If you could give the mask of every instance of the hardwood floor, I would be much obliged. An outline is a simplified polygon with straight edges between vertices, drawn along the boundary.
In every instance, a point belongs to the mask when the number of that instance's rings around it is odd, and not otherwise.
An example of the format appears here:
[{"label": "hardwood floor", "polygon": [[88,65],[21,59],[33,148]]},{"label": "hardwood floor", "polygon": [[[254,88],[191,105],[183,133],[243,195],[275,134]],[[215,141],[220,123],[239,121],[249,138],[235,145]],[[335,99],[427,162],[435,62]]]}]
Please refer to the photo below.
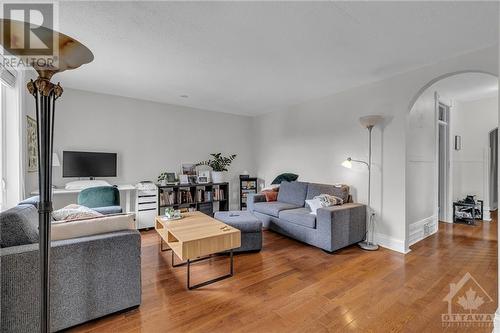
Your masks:
[{"label": "hardwood floor", "polygon": [[[365,252],[354,246],[339,251],[332,255],[269,231],[264,233],[264,250],[259,253],[242,254],[235,257],[235,277],[192,291],[185,290],[186,272],[185,267],[171,268],[170,263],[170,252],[159,253],[158,237],[154,231],[142,232],[142,268],[143,302],[139,308],[110,316],[73,328],[72,332],[371,332],[491,332],[492,327],[442,327],[441,314],[447,313],[447,303],[443,301],[450,289],[450,283],[457,283],[468,271],[493,300],[483,297],[484,303],[478,308],[480,313],[494,313],[497,307],[497,219],[492,222],[479,222],[477,226],[457,225],[440,223],[438,233],[414,245],[411,252],[405,255],[384,249],[374,252]],[[208,278],[227,270],[227,258],[219,257],[207,263],[200,263],[192,271],[195,280]]]}]

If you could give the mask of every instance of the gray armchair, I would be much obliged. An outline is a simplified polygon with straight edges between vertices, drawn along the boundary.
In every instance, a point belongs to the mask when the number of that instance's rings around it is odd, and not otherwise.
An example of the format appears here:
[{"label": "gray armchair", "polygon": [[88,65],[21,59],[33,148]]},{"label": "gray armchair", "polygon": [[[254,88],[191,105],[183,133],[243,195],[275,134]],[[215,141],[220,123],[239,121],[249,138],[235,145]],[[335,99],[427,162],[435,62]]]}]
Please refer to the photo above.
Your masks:
[{"label": "gray armchair", "polygon": [[[110,233],[52,242],[50,270],[51,286],[51,330],[56,331],[71,327],[102,316],[140,305],[141,301],[141,277],[140,234],[135,230],[124,230]],[[16,207],[0,214],[0,245],[5,246],[0,249],[1,299],[0,332],[39,332],[39,259],[38,244],[34,242],[33,228],[39,219],[36,208],[30,204]],[[18,239],[21,245],[4,247],[9,243],[3,237],[8,234],[13,235],[12,228],[16,225],[23,225],[25,231]],[[11,224],[13,218],[19,219]]]}]

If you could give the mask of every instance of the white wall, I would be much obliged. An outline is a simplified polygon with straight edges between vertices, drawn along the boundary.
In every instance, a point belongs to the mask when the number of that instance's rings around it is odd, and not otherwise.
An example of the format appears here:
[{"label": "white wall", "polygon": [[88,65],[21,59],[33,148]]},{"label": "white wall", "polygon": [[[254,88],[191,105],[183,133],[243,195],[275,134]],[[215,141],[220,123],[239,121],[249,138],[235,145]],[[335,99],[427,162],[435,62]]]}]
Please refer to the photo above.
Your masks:
[{"label": "white wall", "polygon": [[[407,166],[407,179],[406,196],[407,210],[406,214],[409,234],[409,245],[413,244],[427,236],[424,232],[424,225],[428,225],[430,230],[437,231],[438,223],[437,191],[438,187],[437,170],[437,144],[437,116],[435,110],[435,92],[440,96],[442,91],[447,91],[446,103],[452,105],[450,113],[450,146],[453,146],[454,135],[459,135],[465,134],[469,146],[458,153],[450,147],[450,180],[449,189],[452,193],[446,206],[446,221],[452,221],[452,200],[461,199],[468,193],[478,195],[478,199],[488,199],[485,195],[485,188],[487,194],[488,174],[488,132],[497,126],[498,122],[496,98],[464,103],[455,102],[452,88],[456,89],[461,76],[465,85],[467,84],[468,74],[463,74],[441,80],[426,89],[413,106],[408,117]],[[485,80],[490,80],[490,75],[479,73],[479,77],[484,76]],[[489,217],[489,213],[484,216]]]},{"label": "white wall", "polygon": [[[62,150],[73,150],[113,152],[118,153],[118,177],[107,179],[112,184],[133,184],[143,180],[155,181],[161,171],[180,172],[181,163],[193,163],[208,159],[210,152],[221,152],[227,154],[234,153],[239,155],[231,166],[226,180],[230,181],[231,195],[231,208],[238,208],[238,175],[245,170],[253,173],[254,167],[250,140],[252,125],[251,118],[178,106],[70,89],[66,89],[56,105],[54,150],[62,161]],[[63,187],[66,182],[76,179],[62,178],[62,167],[54,167],[53,184]],[[37,188],[37,173],[29,173],[26,182],[27,193]],[[62,200],[58,195],[54,200],[55,209],[75,200],[72,196]]]},{"label": "white wall", "polygon": [[19,108],[19,102],[18,91],[19,79],[16,87],[8,87],[4,86],[0,88],[5,91],[4,95],[5,99],[1,101],[6,112],[4,117],[5,125],[4,127],[5,133],[4,137],[5,141],[5,150],[4,154],[5,158],[4,165],[4,176],[6,181],[5,186],[5,208],[7,209],[16,205],[22,197],[22,191],[20,187],[21,178],[21,162],[20,149],[22,142],[20,134],[19,136],[20,124],[22,115]]},{"label": "white wall", "polygon": [[288,171],[299,173],[301,180],[329,183],[343,182],[352,185],[356,200],[366,202],[366,171],[361,168],[353,170],[344,169],[339,164],[348,156],[363,159],[367,159],[367,131],[359,125],[358,118],[363,115],[372,114],[385,115],[386,121],[382,128],[378,126],[374,131],[374,155],[373,208],[377,211],[376,238],[384,246],[403,252],[408,250],[408,229],[406,223],[406,182],[422,182],[426,179],[406,179],[406,146],[409,109],[422,88],[438,77],[454,72],[468,70],[480,70],[498,74],[498,47],[492,47],[454,58],[382,81],[356,88],[320,99],[257,117],[255,122],[256,144],[257,175],[269,183],[279,172]]},{"label": "white wall", "polygon": [[[289,171],[298,173],[303,181],[350,184],[356,201],[366,202],[367,173],[361,166],[351,170],[341,168],[340,163],[347,157],[367,159],[367,131],[359,125],[358,117],[369,114],[385,115],[385,123],[373,130],[373,172],[372,205],[377,214],[376,239],[384,246],[402,252],[408,251],[407,198],[406,188],[410,185],[428,180],[407,177],[406,158],[406,146],[409,121],[408,116],[410,107],[423,88],[438,77],[459,71],[476,70],[498,74],[498,48],[491,47],[454,58],[388,79],[352,89],[330,96],[250,119],[246,117],[229,115],[175,106],[67,89],[57,104],[56,119],[55,150],[60,156],[64,149],[114,151],[119,153],[119,178],[109,180],[113,183],[134,183],[140,180],[155,179],[161,170],[178,171],[181,162],[194,162],[204,159],[211,152],[236,153],[240,155],[232,167],[232,207],[236,208],[237,194],[237,175],[245,169],[257,175],[268,183],[280,172]],[[55,168],[54,184],[61,185],[68,180],[61,179],[61,168]],[[36,175],[30,174],[27,181],[28,192],[36,187]],[[179,140],[183,132],[191,134]]]},{"label": "white wall", "polygon": [[[419,97],[409,114],[408,119],[409,125],[408,130],[407,153],[407,172],[406,176],[409,181],[406,188],[406,202],[407,210],[406,214],[407,224],[411,229],[416,229],[410,231],[410,244],[414,243],[416,239],[413,233],[424,224],[433,221],[437,226],[437,209],[436,205],[437,199],[435,187],[436,149],[436,128],[435,99],[434,95],[435,89],[429,88]],[[419,235],[418,239],[423,238]]]},{"label": "white wall", "polygon": [[452,122],[451,130],[452,136],[459,135],[462,137],[462,149],[458,151],[453,149],[451,157],[453,190],[452,197],[453,200],[462,199],[468,194],[476,195],[478,199],[483,199],[485,204],[485,208],[488,209],[489,201],[489,185],[488,181],[489,163],[489,132],[498,126],[498,98],[488,98],[474,101],[460,102],[456,102],[451,112]]}]

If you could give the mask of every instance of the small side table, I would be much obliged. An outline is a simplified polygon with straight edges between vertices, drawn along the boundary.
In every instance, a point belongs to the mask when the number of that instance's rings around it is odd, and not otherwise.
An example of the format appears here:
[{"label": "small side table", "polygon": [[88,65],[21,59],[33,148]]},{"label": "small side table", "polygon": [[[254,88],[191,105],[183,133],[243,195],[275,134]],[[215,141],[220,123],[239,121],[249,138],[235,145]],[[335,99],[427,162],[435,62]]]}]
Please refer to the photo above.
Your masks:
[{"label": "small side table", "polygon": [[[467,224],[471,225],[475,224],[475,220],[477,219],[482,220],[483,218],[483,200],[478,200],[474,203],[470,203],[459,201],[453,202],[453,222],[456,223],[460,223],[460,221],[462,221]],[[457,208],[468,208],[472,210],[471,217],[457,217]],[[476,209],[480,209],[480,213],[478,216],[476,213]]]}]

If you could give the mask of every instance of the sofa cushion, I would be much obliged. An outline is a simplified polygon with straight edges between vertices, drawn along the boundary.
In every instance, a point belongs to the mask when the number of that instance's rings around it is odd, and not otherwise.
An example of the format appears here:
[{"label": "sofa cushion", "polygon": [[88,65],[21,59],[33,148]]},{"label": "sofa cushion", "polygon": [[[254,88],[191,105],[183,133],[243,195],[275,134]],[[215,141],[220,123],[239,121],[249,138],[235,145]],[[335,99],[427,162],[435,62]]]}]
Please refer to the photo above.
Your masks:
[{"label": "sofa cushion", "polygon": [[349,186],[345,185],[331,185],[323,184],[309,183],[307,191],[307,195],[306,199],[312,199],[317,196],[321,194],[326,194],[338,197],[342,199],[344,203],[347,203],[349,198]]},{"label": "sofa cushion", "polygon": [[24,200],[18,203],[18,205],[25,205],[30,204],[38,208],[38,204],[40,199],[38,195],[36,196],[34,196],[27,198]]},{"label": "sofa cushion", "polygon": [[298,206],[292,204],[276,201],[273,202],[258,202],[254,204],[254,211],[264,214],[270,215],[275,217],[279,217],[279,213],[284,210],[298,208]]},{"label": "sofa cushion", "polygon": [[308,208],[303,207],[299,208],[281,211],[279,214],[279,218],[286,221],[299,225],[310,228],[316,228],[316,215],[312,214]]},{"label": "sofa cushion", "polygon": [[0,213],[0,246],[1,248],[37,243],[39,239],[38,224],[38,212],[36,207],[30,204],[25,205],[19,205],[4,212]]},{"label": "sofa cushion", "polygon": [[278,201],[281,202],[291,204],[299,207],[303,207],[305,203],[306,195],[308,187],[308,183],[302,182],[281,182],[280,189],[278,193]]},{"label": "sofa cushion", "polygon": [[100,234],[113,232],[122,230],[135,229],[134,221],[132,215],[122,214],[111,215],[85,219],[68,221],[53,221],[51,227],[51,240],[57,240],[68,239],[81,237]]},{"label": "sofa cushion", "polygon": [[121,206],[107,206],[105,207],[97,207],[91,208],[95,211],[105,215],[116,214],[122,213],[123,211]]}]

